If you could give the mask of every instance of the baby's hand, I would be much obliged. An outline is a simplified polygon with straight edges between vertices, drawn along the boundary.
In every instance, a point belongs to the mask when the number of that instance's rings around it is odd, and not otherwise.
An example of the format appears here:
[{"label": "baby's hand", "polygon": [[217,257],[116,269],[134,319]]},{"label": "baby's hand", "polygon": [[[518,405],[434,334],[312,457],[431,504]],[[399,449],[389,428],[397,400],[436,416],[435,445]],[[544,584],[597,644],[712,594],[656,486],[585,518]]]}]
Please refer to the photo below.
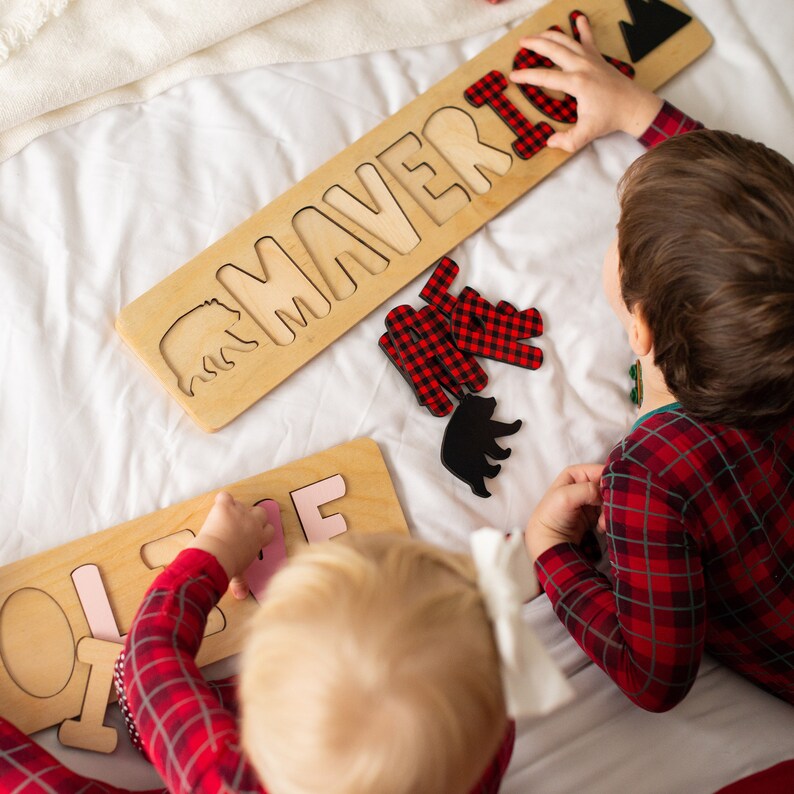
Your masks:
[{"label": "baby's hand", "polygon": [[577,22],[581,43],[559,31],[548,30],[536,36],[520,39],[521,45],[553,61],[561,70],[537,68],[514,71],[510,76],[513,82],[533,85],[553,91],[562,91],[575,97],[577,101],[578,122],[568,130],[553,134],[547,141],[548,148],[558,148],[574,153],[593,140],[619,129],[638,138],[653,121],[662,105],[662,100],[650,91],[638,85],[607,62],[596,47],[591,29],[585,16],[579,16]]},{"label": "baby's hand", "polygon": [[586,530],[596,524],[602,500],[598,483],[604,466],[597,464],[581,464],[566,468],[554,481],[530,518],[525,531],[525,540],[529,555],[533,562],[546,550],[558,544],[568,542],[579,544]]},{"label": "baby's hand", "polygon": [[190,546],[204,550],[216,557],[230,579],[230,589],[235,598],[245,598],[248,593],[248,587],[242,575],[264,546],[271,542],[275,529],[268,523],[266,510],[260,506],[248,507],[236,500],[228,493],[223,491],[218,493],[203,525]]}]

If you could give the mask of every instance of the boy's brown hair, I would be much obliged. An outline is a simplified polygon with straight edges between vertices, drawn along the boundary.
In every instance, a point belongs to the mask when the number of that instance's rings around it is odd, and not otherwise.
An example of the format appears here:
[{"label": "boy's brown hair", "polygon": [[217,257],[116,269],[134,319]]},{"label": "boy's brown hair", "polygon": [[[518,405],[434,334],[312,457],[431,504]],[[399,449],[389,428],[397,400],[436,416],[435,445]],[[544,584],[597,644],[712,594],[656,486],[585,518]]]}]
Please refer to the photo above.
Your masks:
[{"label": "boy's brown hair", "polygon": [[669,389],[687,411],[700,419],[741,428],[773,429],[794,415],[794,167],[785,157],[759,143],[726,132],[703,130],[672,138],[644,154],[627,171],[620,183],[621,216],[618,225],[621,294],[630,311],[639,306],[653,336],[653,354]]}]

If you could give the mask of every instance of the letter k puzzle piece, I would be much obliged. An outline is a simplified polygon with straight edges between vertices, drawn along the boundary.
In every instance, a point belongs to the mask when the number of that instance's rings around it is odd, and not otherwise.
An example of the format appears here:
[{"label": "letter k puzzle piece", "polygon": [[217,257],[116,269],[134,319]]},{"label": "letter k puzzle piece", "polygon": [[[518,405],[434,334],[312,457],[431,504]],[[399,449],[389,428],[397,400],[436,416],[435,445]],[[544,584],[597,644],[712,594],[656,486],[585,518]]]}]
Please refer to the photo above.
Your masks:
[{"label": "letter k puzzle piece", "polygon": [[465,287],[461,292],[451,317],[452,332],[459,349],[465,352],[533,370],[542,365],[543,353],[539,348],[522,343],[527,339],[542,335],[543,323],[540,313],[535,308],[519,311],[505,300],[494,306],[469,287]]}]

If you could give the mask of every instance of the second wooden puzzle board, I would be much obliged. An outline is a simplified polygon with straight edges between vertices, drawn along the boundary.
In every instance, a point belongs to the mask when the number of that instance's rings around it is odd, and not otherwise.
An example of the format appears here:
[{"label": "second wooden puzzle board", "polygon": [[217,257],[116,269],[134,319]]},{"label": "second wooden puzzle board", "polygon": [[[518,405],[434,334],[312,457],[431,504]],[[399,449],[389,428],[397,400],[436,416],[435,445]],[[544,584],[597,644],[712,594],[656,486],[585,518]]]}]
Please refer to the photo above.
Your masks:
[{"label": "second wooden puzzle board", "polygon": [[[63,722],[59,735],[63,743],[108,752],[115,746],[115,731],[102,725],[115,658],[144,593],[163,566],[172,560],[201,526],[217,490],[0,568],[0,713],[28,733]],[[279,505],[287,554],[309,541],[321,541],[344,532],[364,533],[386,531],[407,532],[407,526],[381,454],[373,440],[362,438],[223,488],[247,505],[269,498]],[[240,602],[226,594],[211,615],[198,660],[202,666],[240,651],[246,621],[257,607],[252,596]]]},{"label": "second wooden puzzle board", "polygon": [[[555,0],[250,218],[123,310],[117,321],[118,332],[195,421],[206,430],[215,431],[240,414],[417,275],[564,162],[568,154],[543,148],[529,156],[516,150],[517,132],[493,106],[477,106],[466,100],[466,90],[492,71],[509,74],[521,37],[558,25],[567,30],[569,13],[581,9],[590,19],[601,52],[631,63],[619,26],[630,17],[624,0]],[[695,18],[634,64],[637,81],[650,88],[657,87],[704,52],[712,41],[707,31]],[[500,95],[515,108],[530,127],[550,121],[529,103],[516,86],[510,85]]]}]

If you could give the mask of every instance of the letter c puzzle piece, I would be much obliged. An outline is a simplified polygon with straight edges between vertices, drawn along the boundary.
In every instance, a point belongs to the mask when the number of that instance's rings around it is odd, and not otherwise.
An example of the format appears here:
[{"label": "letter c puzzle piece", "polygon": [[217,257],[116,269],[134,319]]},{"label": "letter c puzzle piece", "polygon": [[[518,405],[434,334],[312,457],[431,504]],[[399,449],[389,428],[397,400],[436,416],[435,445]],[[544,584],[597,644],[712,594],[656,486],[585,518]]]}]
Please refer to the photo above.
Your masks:
[{"label": "letter c puzzle piece", "polygon": [[325,517],[319,511],[320,506],[344,496],[346,492],[346,485],[340,473],[289,493],[309,544],[324,541],[348,531],[344,517],[338,513]]},{"label": "letter c puzzle piece", "polygon": [[[566,94],[562,100],[551,96],[538,86],[520,83],[518,87],[531,104],[551,119],[561,122],[571,124],[577,122],[577,102],[573,96]],[[513,64],[514,69],[552,68],[556,65],[549,59],[523,47],[516,53]],[[618,59],[608,56],[603,56],[605,60],[626,76],[633,79],[636,72],[632,66]],[[573,11],[569,16],[573,37],[577,42],[582,39],[577,26],[577,20],[585,14],[579,11]],[[549,30],[562,32],[562,28],[554,24]]]}]

